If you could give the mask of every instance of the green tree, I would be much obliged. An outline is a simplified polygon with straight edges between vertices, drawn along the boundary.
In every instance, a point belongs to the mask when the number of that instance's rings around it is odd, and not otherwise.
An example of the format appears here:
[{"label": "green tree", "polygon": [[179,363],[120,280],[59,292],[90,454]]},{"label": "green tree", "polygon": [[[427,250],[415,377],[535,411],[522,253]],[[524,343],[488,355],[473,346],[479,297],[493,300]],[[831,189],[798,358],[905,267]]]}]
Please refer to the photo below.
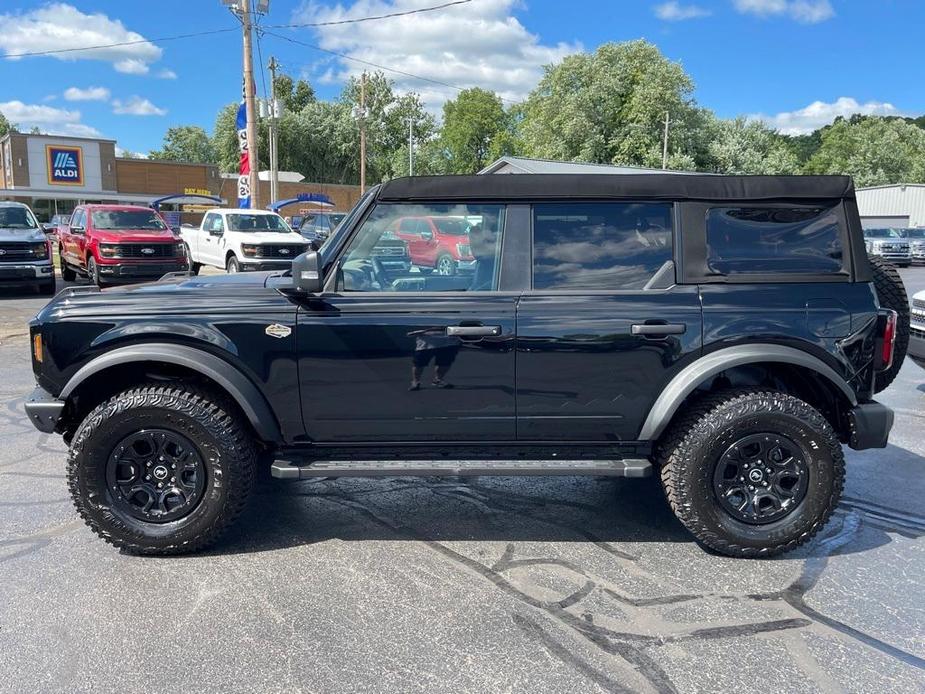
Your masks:
[{"label": "green tree", "polygon": [[17,128],[15,124],[11,124],[4,114],[0,111],[0,137],[4,136],[10,132],[16,132]]},{"label": "green tree", "polygon": [[285,110],[289,112],[299,112],[309,104],[316,101],[315,91],[307,81],[300,79],[294,82],[292,77],[281,72],[276,78],[274,86],[276,96],[282,103]]},{"label": "green tree", "polygon": [[173,161],[189,163],[215,163],[217,159],[216,152],[212,142],[205,130],[198,126],[185,125],[169,128],[164,137],[162,149],[150,151],[149,155],[151,159]]},{"label": "green tree", "polygon": [[800,165],[798,159],[787,143],[784,137],[762,123],[739,118],[731,120],[716,120],[712,126],[708,147],[711,171],[726,174],[758,174],[773,175],[798,173]]},{"label": "green tree", "polygon": [[666,59],[655,45],[643,40],[603,44],[594,53],[569,55],[559,64],[546,67],[544,76],[525,102],[520,130],[526,155],[546,158],[612,164],[661,166],[665,116],[670,116],[669,151],[677,161],[702,162],[706,156],[703,134],[708,114],[696,106],[692,96],[694,84],[680,64]]},{"label": "green tree", "polygon": [[837,118],[832,125],[824,129],[821,135],[821,145],[805,166],[804,172],[812,174],[850,174],[858,186],[869,186],[896,183],[925,183],[925,130],[901,119],[890,119],[873,116],[854,115],[849,119]]},{"label": "green tree", "polygon": [[456,99],[444,103],[441,142],[448,158],[448,169],[450,173],[465,174],[475,174],[493,159],[492,155],[498,151],[501,139],[510,132],[506,122],[508,116],[503,107],[500,97],[493,92],[479,88],[471,88],[460,92]]}]

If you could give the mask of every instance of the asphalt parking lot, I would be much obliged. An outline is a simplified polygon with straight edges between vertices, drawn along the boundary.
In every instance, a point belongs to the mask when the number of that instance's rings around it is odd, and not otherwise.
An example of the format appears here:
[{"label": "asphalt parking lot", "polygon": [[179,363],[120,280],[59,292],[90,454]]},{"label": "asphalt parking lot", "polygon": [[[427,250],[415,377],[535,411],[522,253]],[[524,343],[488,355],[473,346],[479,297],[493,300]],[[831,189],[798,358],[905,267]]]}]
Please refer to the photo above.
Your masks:
[{"label": "asphalt parking lot", "polygon": [[[119,554],[86,530],[71,506],[64,479],[65,448],[59,437],[40,434],[23,417],[23,399],[33,386],[25,322],[45,301],[39,296],[0,291],[0,602],[0,691],[85,691],[518,692],[717,692],[744,691],[831,692],[911,692],[925,689],[925,371],[908,361],[892,386],[879,397],[898,415],[889,448],[848,453],[845,499],[825,531],[799,551],[774,560],[736,560],[712,555],[699,548],[671,514],[654,479],[522,478],[336,480],[290,483],[265,480],[235,529],[207,554],[175,558],[140,558]],[[901,271],[910,293],[925,288],[925,267]]]}]

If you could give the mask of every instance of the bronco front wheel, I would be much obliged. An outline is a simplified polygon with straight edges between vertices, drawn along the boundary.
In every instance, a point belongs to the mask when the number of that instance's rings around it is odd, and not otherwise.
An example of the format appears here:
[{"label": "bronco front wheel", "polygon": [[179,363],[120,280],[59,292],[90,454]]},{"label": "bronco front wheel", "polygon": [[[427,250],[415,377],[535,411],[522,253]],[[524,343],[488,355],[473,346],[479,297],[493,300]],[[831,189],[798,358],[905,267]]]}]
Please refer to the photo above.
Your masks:
[{"label": "bronco front wheel", "polygon": [[236,413],[217,396],[186,387],[170,387],[152,384],[120,393],[96,408],[85,418],[75,434],[69,451],[68,482],[77,510],[94,532],[115,546],[135,554],[174,554],[196,551],[215,541],[243,509],[253,481],[256,454],[254,444]]},{"label": "bronco front wheel", "polygon": [[709,395],[676,420],[659,445],[658,460],[666,496],[677,517],[703,545],[728,556],[769,556],[793,549],[808,540],[826,524],[840,497],[844,478],[844,456],[836,434],[824,416],[807,403],[789,395],[771,391],[730,391]]}]

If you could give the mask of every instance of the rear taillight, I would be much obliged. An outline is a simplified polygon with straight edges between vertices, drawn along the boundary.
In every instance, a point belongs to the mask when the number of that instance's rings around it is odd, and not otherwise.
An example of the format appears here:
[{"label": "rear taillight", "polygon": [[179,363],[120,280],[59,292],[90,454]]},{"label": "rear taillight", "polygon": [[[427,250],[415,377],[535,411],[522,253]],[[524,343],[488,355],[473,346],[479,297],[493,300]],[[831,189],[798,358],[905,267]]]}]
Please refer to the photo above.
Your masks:
[{"label": "rear taillight", "polygon": [[881,360],[881,370],[888,370],[892,365],[893,360],[898,316],[896,311],[889,310],[887,313],[882,335]]}]

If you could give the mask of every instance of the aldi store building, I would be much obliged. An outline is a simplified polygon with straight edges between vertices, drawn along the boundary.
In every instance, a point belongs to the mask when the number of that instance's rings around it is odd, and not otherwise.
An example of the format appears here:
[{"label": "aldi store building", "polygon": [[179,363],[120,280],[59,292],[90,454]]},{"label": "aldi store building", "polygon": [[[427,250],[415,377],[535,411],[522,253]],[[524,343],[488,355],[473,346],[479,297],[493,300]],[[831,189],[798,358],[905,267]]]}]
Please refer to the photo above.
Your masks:
[{"label": "aldi store building", "polygon": [[[183,200],[183,195],[210,195],[223,199],[223,205],[236,206],[236,181],[222,177],[217,166],[210,164],[192,164],[116,157],[116,141],[106,139],[10,133],[0,139],[0,200],[16,200],[28,204],[41,222],[48,222],[54,214],[68,214],[80,203],[150,204],[156,199],[174,195],[182,196],[160,209],[182,214],[182,222],[198,223],[204,208],[201,199]],[[304,183],[285,184],[285,196],[295,197],[299,193],[325,193],[339,209],[349,209],[359,197],[359,186]],[[260,208],[268,205],[269,184],[260,187]]]}]

